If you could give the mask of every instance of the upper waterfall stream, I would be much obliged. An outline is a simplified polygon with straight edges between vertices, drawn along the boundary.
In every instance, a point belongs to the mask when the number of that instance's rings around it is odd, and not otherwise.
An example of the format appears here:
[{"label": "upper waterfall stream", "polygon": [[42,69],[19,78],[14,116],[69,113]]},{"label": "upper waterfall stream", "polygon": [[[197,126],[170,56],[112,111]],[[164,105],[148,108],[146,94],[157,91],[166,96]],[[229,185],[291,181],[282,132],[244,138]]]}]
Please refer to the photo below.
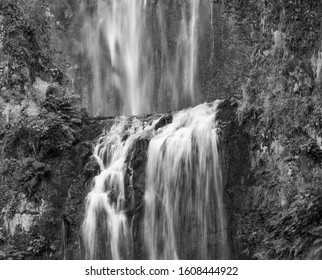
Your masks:
[{"label": "upper waterfall stream", "polygon": [[193,105],[198,101],[198,88],[197,77],[200,28],[201,6],[208,7],[211,3],[207,0],[198,0],[176,1],[168,3],[164,0],[157,1],[137,0],[100,0],[95,3],[84,1],[81,9],[84,17],[83,36],[83,51],[86,55],[92,75],[92,85],[89,91],[89,105],[94,115],[134,115],[157,112],[172,109],[179,109]]}]

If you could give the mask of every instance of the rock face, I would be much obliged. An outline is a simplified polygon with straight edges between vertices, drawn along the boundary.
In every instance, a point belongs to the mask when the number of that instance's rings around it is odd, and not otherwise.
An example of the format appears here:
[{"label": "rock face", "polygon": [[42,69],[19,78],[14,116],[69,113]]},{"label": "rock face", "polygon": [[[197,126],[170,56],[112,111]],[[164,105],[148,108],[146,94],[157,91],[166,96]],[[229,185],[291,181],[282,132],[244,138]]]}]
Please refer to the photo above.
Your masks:
[{"label": "rock face", "polygon": [[6,254],[6,258],[21,259],[49,259],[80,258],[80,238],[79,231],[83,213],[84,199],[88,190],[88,184],[97,171],[95,164],[91,164],[92,145],[103,129],[108,129],[111,122],[108,118],[86,120],[77,134],[78,141],[68,150],[54,156],[49,156],[40,162],[34,158],[25,158],[21,160],[8,159],[4,161],[5,165],[1,168],[1,179],[0,184],[2,195],[0,203],[1,212],[0,221],[0,249]]},{"label": "rock face", "polygon": [[[81,259],[85,258],[81,232],[81,227],[85,211],[85,198],[92,185],[92,178],[97,175],[100,169],[96,161],[91,156],[95,141],[100,134],[111,127],[113,119],[89,119],[81,131],[79,141],[67,152],[45,163],[39,162],[32,158],[24,159],[20,168],[20,178],[15,177],[8,181],[13,183],[23,177],[27,188],[14,192],[7,189],[6,194],[8,199],[1,204],[2,210],[0,223],[2,238],[0,242],[0,258],[63,259]],[[232,258],[240,258],[241,246],[236,238],[239,205],[243,204],[242,199],[249,179],[247,150],[248,144],[247,135],[237,123],[235,111],[237,105],[231,100],[225,100],[219,105],[220,110],[218,118],[222,132],[222,150],[225,161],[225,198],[228,212],[229,243]],[[137,140],[126,157],[125,184],[126,206],[128,220],[132,222],[133,248],[133,259],[146,259],[143,241],[143,227],[144,205],[143,198],[145,190],[145,172],[149,142],[149,136]],[[157,129],[172,122],[172,113],[163,115],[141,116],[148,123],[160,117]],[[28,253],[21,255],[24,250]]]},{"label": "rock face", "polygon": [[238,233],[241,214],[244,213],[244,208],[247,204],[247,197],[249,194],[249,185],[252,179],[252,175],[250,171],[250,159],[249,154],[250,138],[244,126],[239,124],[236,115],[237,103],[227,100],[222,103],[220,113],[219,111],[218,119],[222,121],[222,149],[225,162],[225,166],[226,172],[224,173],[225,187],[225,202],[227,206],[228,218],[228,236],[230,247],[230,259],[241,259],[245,257],[242,253],[243,249],[243,245],[237,237]]}]

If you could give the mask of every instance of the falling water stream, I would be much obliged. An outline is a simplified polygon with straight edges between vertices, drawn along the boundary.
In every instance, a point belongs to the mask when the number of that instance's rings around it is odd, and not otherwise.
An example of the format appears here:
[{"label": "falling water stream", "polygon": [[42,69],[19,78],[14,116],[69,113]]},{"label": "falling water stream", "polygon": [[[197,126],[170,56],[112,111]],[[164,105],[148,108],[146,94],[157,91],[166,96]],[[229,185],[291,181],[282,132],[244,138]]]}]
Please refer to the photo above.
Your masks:
[{"label": "falling water stream", "polygon": [[100,247],[107,248],[107,252],[103,252],[107,258],[115,259],[119,259],[123,257],[122,251],[127,255],[131,250],[131,236],[124,211],[124,204],[125,200],[123,172],[125,159],[131,140],[127,140],[125,144],[121,141],[122,133],[125,122],[124,120],[119,123],[114,124],[108,133],[99,140],[99,144],[95,147],[94,156],[100,165],[101,173],[95,177],[93,190],[88,194],[86,201],[86,214],[83,226],[83,230],[84,240],[87,251],[87,258],[92,259],[101,257],[97,255]]},{"label": "falling water stream", "polygon": [[[155,259],[225,259],[229,257],[228,251],[225,211],[223,193],[222,162],[220,152],[220,131],[217,124],[218,101],[212,104],[203,104],[174,113],[171,120],[162,124],[164,116],[147,121],[138,117],[118,117],[111,128],[99,138],[93,155],[100,167],[100,174],[94,177],[92,189],[86,197],[86,209],[82,230],[87,259],[132,259],[138,242],[144,258]],[[91,98],[91,106],[95,115],[134,115],[157,111],[161,108],[171,110],[194,106],[198,100],[198,80],[197,74],[200,7],[208,4],[209,0],[164,1],[134,0],[99,0],[87,7],[85,1],[82,8],[86,16],[83,30],[84,38],[84,49],[91,67],[93,82]],[[133,205],[129,203],[128,190],[138,191],[133,184],[134,167],[128,162],[137,142],[143,140],[149,144],[143,152],[146,156],[145,178],[143,193],[138,204],[144,207],[135,215],[129,210]],[[148,19],[152,16],[157,17],[155,26],[150,28]],[[171,23],[167,17],[175,12],[178,20]],[[134,223],[139,223],[138,229],[134,229]],[[170,41],[168,33],[174,33]],[[129,180],[127,178],[129,170],[131,174]],[[157,29],[158,35],[154,34]]]},{"label": "falling water stream", "polygon": [[201,259],[215,258],[220,259],[228,259],[228,251],[225,214],[223,202],[223,184],[219,146],[220,140],[220,133],[216,123],[217,101],[214,105],[202,104],[190,109],[183,110],[174,115],[172,123],[160,128],[155,127],[159,119],[149,124],[135,119],[131,120],[123,119],[117,121],[108,132],[100,138],[94,152],[94,156],[99,164],[101,169],[100,174],[94,178],[94,185],[86,200],[86,211],[83,226],[83,235],[88,259],[98,258],[127,259],[132,257],[132,245],[133,241],[131,223],[127,216],[125,203],[126,197],[124,180],[126,168],[126,159],[138,139],[150,139],[147,155],[145,192],[144,199],[144,231],[143,236],[146,254],[148,259],[176,259],[180,258]]},{"label": "falling water stream", "polygon": [[121,118],[111,127],[108,133],[100,138],[94,152],[94,156],[98,163],[101,171],[99,175],[94,178],[92,191],[87,195],[86,202],[86,209],[85,218],[83,224],[83,236],[86,249],[86,257],[90,259],[102,258],[119,259],[131,258],[132,244],[132,238],[130,229],[125,212],[125,190],[124,181],[125,161],[131,146],[140,135],[150,127],[143,129],[141,122],[135,119],[130,122],[125,118]]},{"label": "falling water stream", "polygon": [[[145,200],[145,219],[144,217],[146,247],[148,251],[150,259],[174,259],[179,258],[206,259],[212,256],[218,259],[224,259],[228,257],[227,246],[226,226],[223,202],[223,183],[219,151],[219,132],[215,121],[217,104],[209,107],[206,103],[191,109],[182,111],[174,116],[173,123],[163,128],[151,139],[148,151],[147,173]],[[208,253],[210,246],[213,251]],[[215,235],[217,240],[211,240]],[[210,244],[215,241],[219,244]]]},{"label": "falling water stream", "polygon": [[[94,115],[134,115],[159,111],[161,108],[176,109],[196,104],[198,92],[198,86],[196,81],[199,29],[199,10],[200,2],[208,3],[208,0],[197,0],[175,1],[171,4],[174,10],[179,10],[173,19],[168,17],[166,9],[167,1],[163,0],[156,1],[146,0],[99,0],[94,3],[84,1],[82,7],[84,15],[84,25],[83,30],[84,44],[83,48],[91,68],[93,85],[90,94],[90,105]],[[172,30],[174,34],[171,38],[167,34]],[[155,26],[150,22],[156,20]],[[158,19],[150,19],[154,17]]]}]

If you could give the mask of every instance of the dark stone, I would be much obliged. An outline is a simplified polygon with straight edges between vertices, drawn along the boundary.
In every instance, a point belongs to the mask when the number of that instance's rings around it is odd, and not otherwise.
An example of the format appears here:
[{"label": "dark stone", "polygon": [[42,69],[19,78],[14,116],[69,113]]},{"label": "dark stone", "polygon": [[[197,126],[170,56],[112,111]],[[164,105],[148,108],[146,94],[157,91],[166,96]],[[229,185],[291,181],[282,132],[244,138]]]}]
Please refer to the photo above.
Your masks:
[{"label": "dark stone", "polygon": [[91,157],[90,161],[85,165],[83,173],[88,178],[97,176],[100,172],[100,167],[98,163],[94,157]]},{"label": "dark stone", "polygon": [[173,115],[170,113],[168,113],[164,115],[163,116],[155,126],[155,130],[157,130],[162,127],[163,127],[168,124],[171,123],[172,123],[173,119]]},{"label": "dark stone", "polygon": [[248,208],[248,202],[247,197],[249,197],[249,187],[251,180],[249,147],[251,143],[249,135],[244,125],[239,125],[236,114],[237,104],[234,99],[228,99],[221,102],[218,108],[219,110],[217,119],[219,120],[222,126],[221,129],[221,153],[223,160],[225,169],[224,176],[224,185],[225,190],[224,197],[228,218],[228,236],[230,247],[230,259],[243,259],[242,252],[245,248],[243,243],[239,239],[238,230],[243,220],[243,216]]},{"label": "dark stone", "polygon": [[122,137],[122,142],[124,142],[128,139],[129,135],[130,135],[128,131],[125,131]]}]

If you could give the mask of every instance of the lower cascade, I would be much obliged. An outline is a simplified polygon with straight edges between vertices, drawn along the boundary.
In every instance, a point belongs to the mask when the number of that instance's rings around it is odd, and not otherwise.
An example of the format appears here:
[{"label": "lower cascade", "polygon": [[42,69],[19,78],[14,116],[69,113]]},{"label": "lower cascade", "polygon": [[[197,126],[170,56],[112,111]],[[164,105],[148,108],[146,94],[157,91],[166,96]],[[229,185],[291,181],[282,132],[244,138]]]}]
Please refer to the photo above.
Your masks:
[{"label": "lower cascade", "polygon": [[[157,119],[148,121],[135,118],[119,118],[105,135],[101,136],[93,152],[102,172],[93,179],[93,187],[86,199],[86,210],[83,225],[83,238],[88,259],[133,259],[134,242],[142,244],[142,258],[151,259],[225,259],[229,258],[223,190],[223,176],[220,146],[220,130],[216,121],[219,101],[210,105],[204,104],[175,113],[172,118],[163,116]],[[127,190],[137,191],[132,179],[134,171],[128,162],[134,147],[138,141],[143,139],[148,141],[147,153],[145,165],[145,192],[140,199],[143,205],[143,213],[130,214],[135,208],[136,203]],[[141,215],[140,220],[132,217]],[[140,226],[135,225],[139,220]]]}]

